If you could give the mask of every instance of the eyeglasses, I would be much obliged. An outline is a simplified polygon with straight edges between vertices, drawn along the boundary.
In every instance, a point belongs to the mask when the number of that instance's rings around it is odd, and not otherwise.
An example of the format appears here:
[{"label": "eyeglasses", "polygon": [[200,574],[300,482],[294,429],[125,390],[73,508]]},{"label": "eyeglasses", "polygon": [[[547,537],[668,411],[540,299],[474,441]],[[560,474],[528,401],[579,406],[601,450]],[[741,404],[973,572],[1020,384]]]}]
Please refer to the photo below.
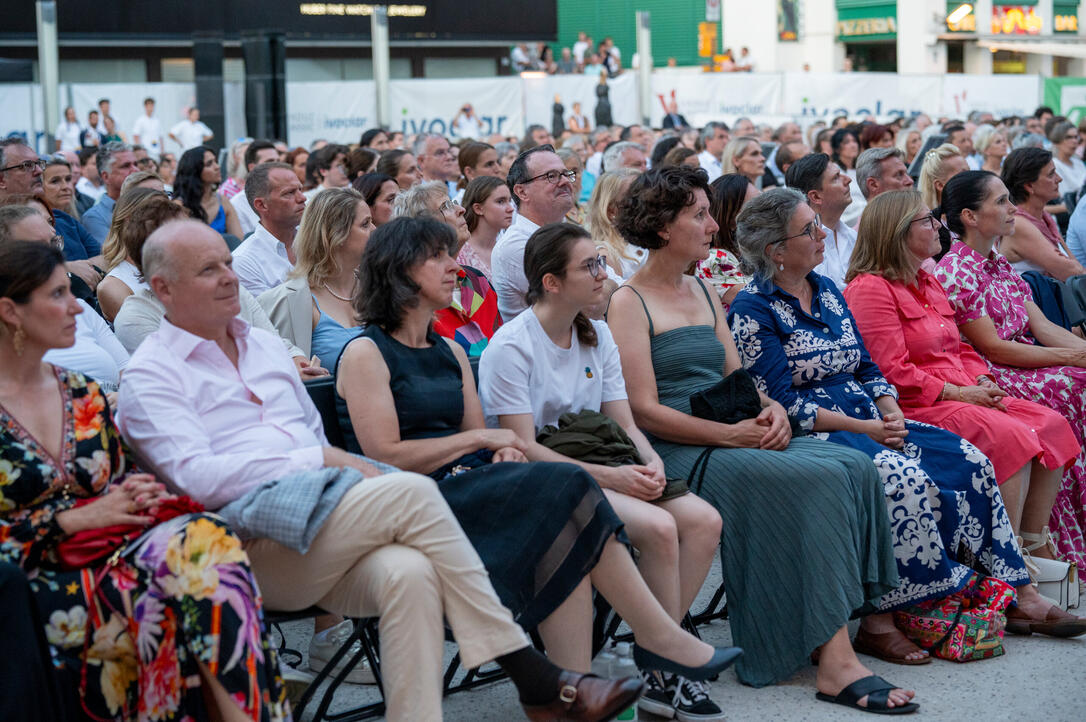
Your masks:
[{"label": "eyeglasses", "polygon": [[540,179],[545,179],[549,185],[557,185],[563,176],[571,183],[575,182],[577,178],[577,172],[573,170],[560,171],[552,170],[547,172],[530,178],[523,182],[524,185],[528,184]]},{"label": "eyeglasses", "polygon": [[439,206],[438,210],[443,214],[450,211],[454,211],[457,209],[462,208],[461,203],[455,199],[447,199]]},{"label": "eyeglasses", "polygon": [[788,236],[777,241],[774,243],[782,243],[788,240],[806,235],[813,241],[817,241],[816,233],[816,229],[820,229],[822,225],[820,215],[816,215],[813,221],[806,226],[800,233],[790,236]]},{"label": "eyeglasses", "polygon": [[155,163],[153,159],[148,157],[149,158],[143,158],[136,161],[136,165],[141,168],[147,168],[154,167]]},{"label": "eyeglasses", "polygon": [[37,159],[35,160],[30,160],[2,168],[0,168],[0,172],[6,172],[11,170],[20,169],[27,173],[31,173],[35,167],[43,171],[47,165],[47,161],[43,159]]},{"label": "eyeglasses", "polygon": [[910,220],[910,224],[927,221],[930,225],[932,230],[938,231],[939,228],[944,226],[941,220],[932,212],[924,216]]},{"label": "eyeglasses", "polygon": [[602,255],[598,255],[594,258],[590,258],[578,268],[583,268],[594,278],[598,276],[601,270],[606,273],[606,258]]}]

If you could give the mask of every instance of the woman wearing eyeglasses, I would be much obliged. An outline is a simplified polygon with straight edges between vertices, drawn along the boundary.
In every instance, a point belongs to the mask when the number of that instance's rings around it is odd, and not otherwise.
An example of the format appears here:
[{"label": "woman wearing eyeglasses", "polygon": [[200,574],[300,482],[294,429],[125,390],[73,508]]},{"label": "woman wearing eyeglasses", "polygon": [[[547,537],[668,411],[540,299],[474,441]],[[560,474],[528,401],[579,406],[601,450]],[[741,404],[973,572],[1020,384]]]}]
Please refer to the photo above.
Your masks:
[{"label": "woman wearing eyeglasses", "polygon": [[[1014,533],[1032,540],[1039,538],[1050,517],[1063,467],[1078,455],[1078,444],[1069,423],[1055,411],[1043,405],[1008,395],[998,386],[984,360],[960,337],[952,307],[940,282],[920,265],[940,249],[938,223],[915,190],[905,190],[879,194],[864,211],[846,279],[850,282],[843,292],[872,358],[899,393],[898,403],[909,418],[954,432],[975,445],[991,460]],[[1017,613],[1044,620],[1052,605],[1042,600],[1031,584],[1018,585]]]},{"label": "woman wearing eyeglasses", "polygon": [[992,464],[976,446],[947,431],[907,420],[897,402],[898,394],[869,356],[847,304],[833,281],[813,271],[823,259],[825,233],[800,193],[791,189],[774,189],[751,200],[738,215],[737,232],[743,267],[754,279],[733,301],[729,315],[742,363],[771,398],[781,403],[809,435],[863,452],[871,458],[882,480],[900,584],[876,602],[878,613],[865,617],[854,645],[864,653],[899,664],[922,664],[931,658],[896,629],[890,612],[929,600],[940,599],[963,588],[973,575],[970,556],[992,576],[1017,587],[1030,581],[998,489]]},{"label": "woman wearing eyeglasses", "polygon": [[[483,270],[462,264],[451,297],[451,305],[436,310],[434,318],[434,330],[440,335],[454,340],[462,346],[469,356],[479,356],[502,323],[497,304],[497,295]],[[450,254],[455,258],[471,237],[464,209],[456,200],[448,198],[447,187],[441,182],[433,181],[417,184],[400,193],[394,202],[393,217],[430,218],[449,226],[456,235],[456,245]]]},{"label": "woman wearing eyeglasses", "polygon": [[[703,584],[720,540],[721,520],[717,510],[683,486],[679,490],[668,486],[662,460],[635,424],[628,401],[617,348],[605,323],[588,317],[602,303],[608,267],[587,230],[571,223],[554,223],[535,230],[525,246],[524,263],[530,307],[497,331],[479,363],[479,393],[487,418],[518,435],[528,460],[575,463],[594,477],[622,521],[633,544],[640,552],[638,569],[654,595],[675,622],[680,622]],[[673,718],[677,704],[682,713],[719,714],[721,709],[693,684],[682,679],[645,674],[648,689],[642,707]],[[582,441],[557,447],[536,440],[543,427],[559,427],[566,414],[579,415],[569,426],[563,421],[559,433],[593,434],[601,443],[593,449]],[[628,436],[627,451],[604,458],[602,441],[619,442],[623,432]],[[679,687],[683,686],[683,702],[674,701]],[[548,435],[557,443],[558,434]]]}]

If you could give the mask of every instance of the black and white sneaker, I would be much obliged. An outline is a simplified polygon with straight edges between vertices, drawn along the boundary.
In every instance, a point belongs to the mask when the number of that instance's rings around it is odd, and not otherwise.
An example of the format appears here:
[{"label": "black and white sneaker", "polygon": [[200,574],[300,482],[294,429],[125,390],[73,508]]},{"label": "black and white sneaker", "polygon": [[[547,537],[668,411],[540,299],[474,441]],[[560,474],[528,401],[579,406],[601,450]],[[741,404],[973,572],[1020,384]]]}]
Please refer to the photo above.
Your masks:
[{"label": "black and white sneaker", "polygon": [[672,692],[675,717],[679,722],[704,722],[724,720],[725,717],[721,709],[708,695],[709,687],[706,682],[694,681],[681,677],[673,677],[668,680],[667,691]]},{"label": "black and white sneaker", "polygon": [[639,709],[652,714],[669,719],[674,718],[676,711],[673,703],[674,689],[669,689],[662,673],[658,671],[648,670],[642,670],[642,675],[646,684],[645,690],[638,703]]}]

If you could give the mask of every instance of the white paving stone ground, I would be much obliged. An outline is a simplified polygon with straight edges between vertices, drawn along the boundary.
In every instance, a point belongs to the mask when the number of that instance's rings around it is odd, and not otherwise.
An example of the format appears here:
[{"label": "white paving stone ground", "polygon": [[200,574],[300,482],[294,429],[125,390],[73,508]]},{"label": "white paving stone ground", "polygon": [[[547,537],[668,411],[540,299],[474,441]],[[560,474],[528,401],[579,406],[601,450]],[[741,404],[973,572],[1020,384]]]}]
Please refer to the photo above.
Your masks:
[{"label": "white paving stone ground", "polygon": [[[922,718],[955,721],[1086,722],[1086,637],[1074,640],[1058,640],[1040,636],[1024,637],[1006,635],[1004,657],[960,665],[938,659],[926,666],[902,667],[867,657],[860,658],[876,673],[897,684],[916,689]],[[786,683],[758,690],[741,685],[730,671],[711,685],[712,696],[726,713],[728,720],[775,720],[802,721],[883,719],[814,700],[815,667],[807,667]],[[444,719],[450,722],[510,722],[524,719],[512,683],[502,681],[471,691],[451,695],[443,703]],[[376,687],[342,685],[331,709],[333,713],[376,700]],[[288,641],[293,648],[305,650],[312,627],[308,620],[284,625]],[[711,644],[730,645],[728,622],[717,621],[700,629],[703,638]],[[720,581],[719,562],[715,563],[695,609],[702,608]],[[315,705],[310,703],[302,722],[311,720]],[[446,664],[453,653],[453,645],[446,645]],[[663,720],[641,712],[641,720]]]}]

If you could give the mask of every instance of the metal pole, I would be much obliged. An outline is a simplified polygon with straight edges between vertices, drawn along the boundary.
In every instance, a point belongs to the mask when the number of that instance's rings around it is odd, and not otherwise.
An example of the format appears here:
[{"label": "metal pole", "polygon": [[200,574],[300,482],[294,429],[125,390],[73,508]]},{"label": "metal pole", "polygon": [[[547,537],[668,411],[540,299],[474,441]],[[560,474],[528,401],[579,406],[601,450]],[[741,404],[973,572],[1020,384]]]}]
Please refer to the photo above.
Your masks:
[{"label": "metal pole", "polygon": [[376,91],[376,104],[377,124],[382,127],[389,128],[391,124],[391,113],[389,97],[390,67],[388,20],[387,11],[387,6],[377,4],[374,8],[371,18],[372,64]]},{"label": "metal pole", "polygon": [[653,60],[651,52],[651,24],[649,11],[636,11],[636,43],[639,60],[638,77],[638,88],[639,106],[642,124],[647,126],[651,124],[652,88],[651,80],[653,68]]},{"label": "metal pole", "polygon": [[[51,0],[39,0],[36,5],[38,48],[39,80],[43,95],[44,125],[44,134],[46,142],[46,152],[52,152],[55,147],[53,132],[59,123],[58,97],[59,93],[59,53],[58,48],[56,3]],[[35,140],[31,138],[31,146],[37,146]]]}]

